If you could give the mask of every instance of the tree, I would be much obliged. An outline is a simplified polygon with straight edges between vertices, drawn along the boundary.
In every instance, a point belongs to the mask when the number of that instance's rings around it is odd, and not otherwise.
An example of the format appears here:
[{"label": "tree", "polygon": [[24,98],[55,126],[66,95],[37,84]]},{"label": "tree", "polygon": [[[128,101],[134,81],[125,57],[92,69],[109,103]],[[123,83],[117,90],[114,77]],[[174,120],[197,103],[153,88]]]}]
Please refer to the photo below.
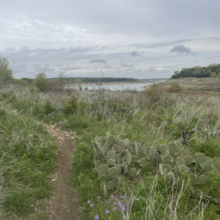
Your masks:
[{"label": "tree", "polygon": [[0,81],[5,82],[13,79],[13,72],[10,68],[9,70],[9,61],[8,63],[7,58],[1,58],[0,56]]},{"label": "tree", "polygon": [[60,72],[58,76],[57,85],[62,89],[63,89],[66,83],[66,79],[65,72]]},{"label": "tree", "polygon": [[37,74],[36,73],[36,77],[33,81],[33,83],[39,90],[44,92],[48,86],[49,81],[46,77],[46,74],[42,72]]}]

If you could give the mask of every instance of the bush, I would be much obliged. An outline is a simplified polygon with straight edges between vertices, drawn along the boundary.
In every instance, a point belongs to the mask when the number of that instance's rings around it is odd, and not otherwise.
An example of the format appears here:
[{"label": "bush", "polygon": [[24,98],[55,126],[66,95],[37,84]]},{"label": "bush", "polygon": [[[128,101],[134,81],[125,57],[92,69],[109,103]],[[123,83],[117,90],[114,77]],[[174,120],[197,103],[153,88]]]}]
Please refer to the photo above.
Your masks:
[{"label": "bush", "polygon": [[9,63],[8,62],[6,58],[1,58],[0,56],[0,82],[4,83],[6,81],[12,80],[13,78],[13,74],[12,70],[8,68]]},{"label": "bush", "polygon": [[46,79],[46,74],[44,73],[40,73],[38,74],[37,74],[35,79],[33,81],[34,85],[41,91],[43,92],[47,89],[49,81],[50,80]]},{"label": "bush", "polygon": [[172,93],[177,92],[181,92],[182,90],[182,88],[178,82],[171,82],[169,88],[168,86],[167,92]]},{"label": "bush", "polygon": [[150,98],[151,103],[154,103],[160,100],[161,96],[161,89],[159,84],[154,84],[152,85],[146,89],[147,96]]},{"label": "bush", "polygon": [[77,98],[73,95],[72,94],[70,98],[67,102],[67,103],[63,108],[63,112],[68,115],[74,114],[78,109],[78,102]]}]

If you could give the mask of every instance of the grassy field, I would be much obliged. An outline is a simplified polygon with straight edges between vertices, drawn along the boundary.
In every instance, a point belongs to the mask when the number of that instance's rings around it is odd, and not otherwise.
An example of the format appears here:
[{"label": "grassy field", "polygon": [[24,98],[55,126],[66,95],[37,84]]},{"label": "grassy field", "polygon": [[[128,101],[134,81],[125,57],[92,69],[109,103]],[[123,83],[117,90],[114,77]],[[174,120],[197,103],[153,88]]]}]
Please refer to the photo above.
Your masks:
[{"label": "grassy field", "polygon": [[[220,201],[220,137],[220,102],[218,90],[220,83],[220,79],[190,79],[171,80],[181,84],[182,91],[177,93],[170,93],[166,92],[171,82],[170,80],[157,86],[153,85],[147,91],[139,92],[119,91],[115,92],[111,91],[68,90],[58,93],[52,92],[44,93],[25,87],[9,86],[0,90],[0,102],[2,101],[0,128],[0,152],[2,167],[1,174],[3,178],[0,202],[2,206],[3,214],[7,213],[9,217],[18,216],[22,219],[35,217],[44,218],[42,213],[38,214],[33,207],[35,202],[50,195],[51,189],[46,177],[54,170],[55,166],[57,145],[52,138],[45,130],[43,124],[57,124],[63,130],[76,132],[74,139],[76,146],[72,164],[71,185],[77,190],[82,219],[121,219],[125,220],[156,219],[219,219],[220,211],[219,207]],[[11,114],[15,110],[19,115]]]}]

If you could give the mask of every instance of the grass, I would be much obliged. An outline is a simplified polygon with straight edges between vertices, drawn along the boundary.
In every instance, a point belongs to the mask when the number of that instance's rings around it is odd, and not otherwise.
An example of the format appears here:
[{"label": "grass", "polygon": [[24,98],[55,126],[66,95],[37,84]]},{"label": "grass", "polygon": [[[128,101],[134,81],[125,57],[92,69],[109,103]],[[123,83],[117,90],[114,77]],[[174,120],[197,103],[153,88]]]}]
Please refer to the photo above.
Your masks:
[{"label": "grass", "polygon": [[[76,146],[73,159],[72,172],[70,183],[77,190],[79,197],[78,203],[82,208],[81,213],[82,219],[94,219],[98,215],[100,219],[121,219],[125,220],[154,219],[219,219],[219,207],[210,202],[205,204],[205,197],[195,193],[194,191],[202,190],[203,195],[219,199],[220,195],[219,187],[220,179],[218,175],[213,176],[205,186],[196,185],[192,191],[186,179],[180,189],[176,191],[174,185],[167,187],[162,176],[158,175],[157,170],[151,165],[142,170],[139,177],[132,179],[124,177],[120,186],[115,191],[107,191],[104,185],[100,184],[99,177],[92,171],[95,166],[94,161],[98,159],[90,145],[96,136],[105,136],[107,131],[120,138],[139,142],[142,147],[144,143],[151,145],[157,139],[161,144],[176,143],[180,148],[183,155],[194,155],[200,151],[207,156],[213,158],[215,168],[220,172],[219,126],[219,111],[220,101],[217,93],[203,93],[185,89],[181,79],[179,82],[184,90],[177,94],[169,94],[155,88],[151,94],[144,92],[119,92],[106,91],[102,93],[94,91],[73,91],[76,99],[71,101],[71,94],[63,92],[59,94],[49,93],[42,94],[35,91],[30,91],[26,88],[20,88],[10,87],[2,89],[0,98],[4,103],[4,107],[12,111],[16,109],[19,114],[28,116],[28,118],[20,116],[15,120],[10,119],[10,123],[5,121],[2,125],[3,130],[7,128],[9,138],[14,125],[24,129],[24,137],[30,134],[40,134],[46,140],[51,140],[42,127],[30,118],[46,123],[58,124],[61,129],[76,132],[74,139]],[[33,174],[33,170],[18,173],[16,177],[21,179],[21,185],[27,186],[37,179],[46,178],[54,166],[54,162],[47,168],[46,164],[39,162],[54,159],[53,154],[56,150],[55,146],[50,152],[47,147],[47,158],[41,148],[33,151],[32,156],[24,156],[25,149],[11,151],[10,157],[16,155],[21,163],[19,167],[31,158],[30,167],[37,167],[43,174]],[[34,201],[28,192],[38,192],[41,198],[49,195],[50,188],[45,181],[44,189],[38,189],[33,185],[24,191],[22,187],[15,193],[13,198],[18,198],[13,206],[8,202],[3,203],[4,209],[23,215],[33,212],[32,207],[24,209],[29,201]],[[186,147],[182,145],[182,133],[185,128],[188,132],[194,128],[196,132],[190,137],[191,141]],[[207,86],[209,82],[204,80],[204,84],[200,85],[197,80],[194,89],[198,90]],[[6,192],[11,193],[10,188],[16,187],[12,183]],[[36,125],[34,129],[30,130],[30,122]],[[40,141],[36,139],[36,146],[40,146]],[[32,179],[25,177],[25,173],[33,177]],[[6,180],[10,182],[10,176],[5,175]],[[114,205],[114,200],[112,196],[119,201]],[[119,202],[123,204],[124,210],[120,207]],[[24,204],[21,208],[18,204]],[[23,117],[26,121],[22,123]]]},{"label": "grass", "polygon": [[[42,123],[37,123],[32,119],[25,116],[19,116],[4,110],[5,109],[0,108],[0,135],[1,139],[0,144],[0,156],[1,170],[0,174],[2,180],[1,185],[3,193],[1,194],[2,198],[0,202],[5,212],[9,216],[13,215],[18,216],[24,216],[35,212],[35,204],[37,199],[45,198],[51,194],[52,188],[49,183],[48,176],[56,167],[56,152],[58,147],[53,138],[48,133]],[[42,137],[44,140],[44,147],[42,144]],[[31,146],[28,148],[28,144]]]}]

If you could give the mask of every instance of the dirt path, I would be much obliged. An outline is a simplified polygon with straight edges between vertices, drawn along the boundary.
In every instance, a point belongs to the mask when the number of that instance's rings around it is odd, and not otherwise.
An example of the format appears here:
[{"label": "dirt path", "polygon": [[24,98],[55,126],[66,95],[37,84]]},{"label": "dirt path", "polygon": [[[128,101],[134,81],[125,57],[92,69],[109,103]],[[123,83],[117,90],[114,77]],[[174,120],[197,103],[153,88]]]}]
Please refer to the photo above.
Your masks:
[{"label": "dirt path", "polygon": [[[48,131],[60,144],[58,151],[58,158],[57,160],[58,168],[51,176],[50,182],[53,187],[53,195],[48,199],[44,199],[44,204],[48,204],[43,207],[37,207],[41,210],[47,212],[47,220],[80,220],[79,215],[79,207],[77,203],[77,194],[74,190],[68,183],[70,178],[71,172],[73,150],[75,146],[73,142],[69,133],[64,131],[61,131],[58,126],[54,125],[46,125]],[[5,110],[10,111],[2,106],[5,101],[0,102],[0,106],[4,108]],[[15,109],[12,113],[19,115]],[[42,201],[37,201],[40,202]]]},{"label": "dirt path", "polygon": [[55,137],[60,144],[60,147],[58,151],[58,168],[52,176],[51,181],[51,185],[52,183],[54,189],[52,197],[46,200],[48,204],[45,208],[48,216],[48,220],[52,220],[56,219],[61,220],[79,220],[79,207],[77,203],[77,195],[73,188],[67,184],[70,178],[72,161],[72,157],[73,153],[74,145],[68,132],[62,131],[57,126],[53,125],[48,125],[47,127],[49,132]]}]

